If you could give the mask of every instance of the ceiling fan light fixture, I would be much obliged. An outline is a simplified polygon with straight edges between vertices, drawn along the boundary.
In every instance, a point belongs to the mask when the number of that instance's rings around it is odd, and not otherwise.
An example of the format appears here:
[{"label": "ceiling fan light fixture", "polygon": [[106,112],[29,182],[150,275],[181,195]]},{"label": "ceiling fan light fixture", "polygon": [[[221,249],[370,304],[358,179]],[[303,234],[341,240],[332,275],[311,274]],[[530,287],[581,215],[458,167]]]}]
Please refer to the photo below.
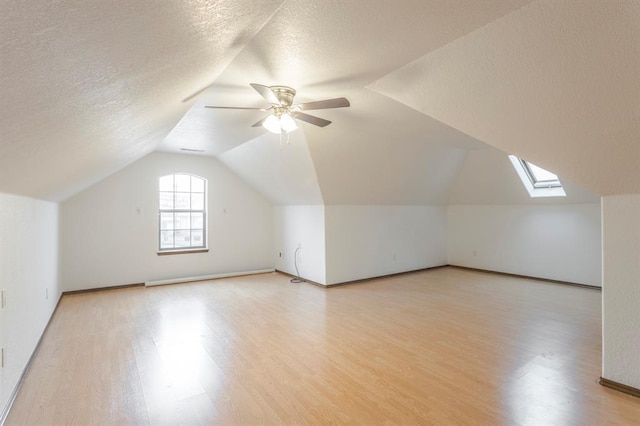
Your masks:
[{"label": "ceiling fan light fixture", "polygon": [[263,123],[263,127],[269,131],[269,132],[277,134],[281,133],[282,129],[281,130],[280,120],[277,116],[273,115],[269,115]]},{"label": "ceiling fan light fixture", "polygon": [[295,121],[288,113],[284,113],[279,117],[275,115],[271,115],[265,119],[262,125],[266,129],[270,132],[275,134],[279,134],[283,132],[288,133],[297,129],[298,127]]},{"label": "ceiling fan light fixture", "polygon": [[297,129],[298,127],[295,121],[291,116],[290,114],[286,113],[281,116],[280,120],[281,128],[284,131],[288,133]]}]

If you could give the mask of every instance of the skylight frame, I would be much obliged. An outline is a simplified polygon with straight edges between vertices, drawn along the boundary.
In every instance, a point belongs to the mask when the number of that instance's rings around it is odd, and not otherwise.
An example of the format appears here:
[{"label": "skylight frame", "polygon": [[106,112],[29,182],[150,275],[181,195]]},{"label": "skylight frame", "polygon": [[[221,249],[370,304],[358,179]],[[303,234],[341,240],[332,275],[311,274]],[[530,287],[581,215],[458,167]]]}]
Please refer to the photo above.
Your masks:
[{"label": "skylight frame", "polygon": [[558,177],[553,173],[538,166],[532,165],[537,167],[543,171],[553,175],[556,179],[551,179],[545,180],[539,179],[529,163],[525,160],[518,158],[518,159],[526,173],[534,188],[546,188],[563,187]]},{"label": "skylight frame", "polygon": [[566,193],[559,178],[555,174],[535,165],[531,164],[532,165],[551,175],[556,176],[557,179],[539,180],[527,161],[513,155],[509,155],[509,158],[513,166],[529,194],[531,198],[546,197],[565,197]]}]

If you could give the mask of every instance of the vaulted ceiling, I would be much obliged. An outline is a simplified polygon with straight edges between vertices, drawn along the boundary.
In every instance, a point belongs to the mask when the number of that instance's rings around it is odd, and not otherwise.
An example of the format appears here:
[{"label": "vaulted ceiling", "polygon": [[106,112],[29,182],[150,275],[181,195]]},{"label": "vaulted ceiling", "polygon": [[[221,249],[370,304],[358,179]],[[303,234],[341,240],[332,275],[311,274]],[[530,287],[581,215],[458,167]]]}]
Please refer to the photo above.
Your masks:
[{"label": "vaulted ceiling", "polygon": [[534,2],[400,68],[373,84],[371,88],[485,142],[552,170],[600,194],[625,193],[640,193],[640,2],[636,1],[542,1]]},{"label": "vaulted ceiling", "polygon": [[[522,156],[599,194],[640,192],[640,5],[637,1],[424,0],[276,1],[237,0],[162,2],[114,0],[110,2],[7,0],[0,3],[0,191],[59,201],[157,149],[179,153],[181,148],[204,150],[203,155],[215,156],[277,204],[443,204],[456,194],[458,177],[480,150],[499,152],[487,144]],[[278,137],[249,126],[262,117],[262,112],[210,110],[203,105],[264,106],[264,101],[248,85],[252,83],[289,85],[298,90],[297,102],[347,96],[352,107],[316,112],[334,123],[320,129],[304,123],[281,151]]]}]

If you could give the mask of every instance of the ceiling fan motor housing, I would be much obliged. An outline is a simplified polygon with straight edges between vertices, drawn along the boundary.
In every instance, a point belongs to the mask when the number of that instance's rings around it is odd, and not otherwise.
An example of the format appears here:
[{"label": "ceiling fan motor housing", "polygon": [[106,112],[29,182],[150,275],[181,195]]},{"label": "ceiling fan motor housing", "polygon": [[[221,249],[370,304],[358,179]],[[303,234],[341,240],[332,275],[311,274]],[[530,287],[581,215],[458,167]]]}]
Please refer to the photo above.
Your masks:
[{"label": "ceiling fan motor housing", "polygon": [[291,106],[294,98],[297,92],[292,88],[285,86],[270,86],[270,88],[276,96],[280,102],[280,106],[287,108]]}]

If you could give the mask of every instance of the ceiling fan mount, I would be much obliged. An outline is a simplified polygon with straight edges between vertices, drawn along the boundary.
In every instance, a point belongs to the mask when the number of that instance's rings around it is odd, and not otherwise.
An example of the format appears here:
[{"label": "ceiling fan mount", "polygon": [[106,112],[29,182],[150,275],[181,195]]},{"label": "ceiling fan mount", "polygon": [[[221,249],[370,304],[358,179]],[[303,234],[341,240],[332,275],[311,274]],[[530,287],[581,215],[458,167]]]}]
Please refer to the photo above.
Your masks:
[{"label": "ceiling fan mount", "polygon": [[271,91],[272,91],[280,102],[279,105],[282,107],[286,106],[287,107],[291,107],[294,98],[296,94],[296,90],[292,88],[285,86],[270,86]]},{"label": "ceiling fan mount", "polygon": [[281,85],[269,86],[251,83],[251,86],[271,105],[267,108],[247,107],[207,106],[204,108],[225,109],[254,110],[268,111],[271,113],[253,125],[252,127],[257,127],[262,126],[273,133],[278,133],[289,132],[297,129],[296,119],[321,127],[331,124],[331,121],[302,112],[302,111],[335,108],[349,107],[351,103],[345,98],[339,98],[303,103],[294,105],[293,102],[296,94],[296,90],[290,87]]}]

